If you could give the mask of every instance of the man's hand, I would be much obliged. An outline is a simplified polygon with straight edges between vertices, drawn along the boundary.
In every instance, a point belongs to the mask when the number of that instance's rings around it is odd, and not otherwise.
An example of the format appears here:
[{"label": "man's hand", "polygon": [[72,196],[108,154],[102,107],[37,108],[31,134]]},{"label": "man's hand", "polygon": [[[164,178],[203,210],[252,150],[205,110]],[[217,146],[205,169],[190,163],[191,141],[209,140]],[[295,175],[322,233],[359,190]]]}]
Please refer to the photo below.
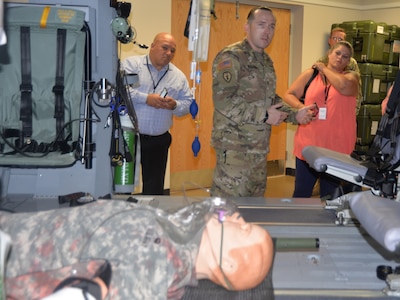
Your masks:
[{"label": "man's hand", "polygon": [[272,105],[268,110],[268,118],[266,121],[267,124],[274,125],[278,125],[282,123],[288,116],[288,114],[287,112],[283,112],[279,110],[283,105],[283,103],[277,103],[279,104]]},{"label": "man's hand", "polygon": [[177,104],[175,100],[171,97],[167,96],[165,98],[160,96],[159,94],[149,94],[146,101],[146,104],[155,108],[160,109],[166,109],[171,110],[175,109]]},{"label": "man's hand", "polygon": [[318,109],[316,104],[314,102],[314,104],[301,108],[296,114],[296,119],[298,123],[303,125],[308,124],[313,120],[315,119]]}]

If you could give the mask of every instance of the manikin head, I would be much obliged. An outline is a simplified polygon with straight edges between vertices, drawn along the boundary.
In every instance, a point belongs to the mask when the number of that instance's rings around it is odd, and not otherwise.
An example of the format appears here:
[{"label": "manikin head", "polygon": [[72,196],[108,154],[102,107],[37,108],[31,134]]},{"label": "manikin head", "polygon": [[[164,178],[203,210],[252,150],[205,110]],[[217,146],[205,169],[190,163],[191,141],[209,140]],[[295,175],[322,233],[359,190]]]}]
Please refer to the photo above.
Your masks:
[{"label": "manikin head", "polygon": [[273,245],[271,237],[266,230],[257,225],[245,222],[243,218],[237,213],[230,216],[226,216],[222,223],[217,217],[211,218],[208,222],[204,231],[198,259],[196,266],[196,271],[199,279],[206,278],[230,290],[243,290],[253,288],[263,281],[269,271],[272,264],[273,256]]}]

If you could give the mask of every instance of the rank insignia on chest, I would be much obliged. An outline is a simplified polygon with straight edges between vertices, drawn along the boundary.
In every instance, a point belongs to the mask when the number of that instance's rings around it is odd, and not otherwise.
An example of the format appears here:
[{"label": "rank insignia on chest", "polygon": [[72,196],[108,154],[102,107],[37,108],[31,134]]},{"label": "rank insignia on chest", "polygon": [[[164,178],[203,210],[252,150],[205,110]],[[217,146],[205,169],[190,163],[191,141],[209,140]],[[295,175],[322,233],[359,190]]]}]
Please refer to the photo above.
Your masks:
[{"label": "rank insignia on chest", "polygon": [[226,82],[230,82],[232,77],[232,74],[229,72],[224,72],[223,74],[223,78]]}]

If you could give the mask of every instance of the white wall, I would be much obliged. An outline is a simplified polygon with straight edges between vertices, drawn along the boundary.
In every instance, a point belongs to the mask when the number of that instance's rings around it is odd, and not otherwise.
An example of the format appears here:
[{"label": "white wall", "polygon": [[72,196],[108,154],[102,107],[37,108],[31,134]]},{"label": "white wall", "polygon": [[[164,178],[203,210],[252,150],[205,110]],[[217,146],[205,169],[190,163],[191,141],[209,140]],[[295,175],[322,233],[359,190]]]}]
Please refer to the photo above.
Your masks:
[{"label": "white wall", "polygon": [[379,22],[384,22],[390,25],[395,25],[400,26],[400,17],[399,19],[400,11],[400,7],[392,7],[394,8],[387,9],[373,10],[363,11],[361,15],[363,19],[368,20],[373,20]]},{"label": "white wall", "polygon": [[[137,35],[136,43],[143,44],[150,45],[155,35],[160,32],[171,32],[171,0],[128,0],[125,2],[131,2],[132,6],[131,13],[129,17],[131,26],[136,29]],[[123,59],[127,56],[147,53],[148,50],[144,50],[133,44],[122,45],[121,50],[121,58]]]}]

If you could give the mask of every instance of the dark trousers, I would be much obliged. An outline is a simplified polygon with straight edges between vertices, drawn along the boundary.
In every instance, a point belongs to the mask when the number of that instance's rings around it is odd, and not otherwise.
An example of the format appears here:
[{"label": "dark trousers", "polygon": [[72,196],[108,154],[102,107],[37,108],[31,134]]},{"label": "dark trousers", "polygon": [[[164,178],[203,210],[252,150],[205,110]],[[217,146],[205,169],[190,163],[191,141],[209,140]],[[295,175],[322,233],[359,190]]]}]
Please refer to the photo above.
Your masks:
[{"label": "dark trousers", "polygon": [[172,139],[170,133],[167,132],[158,136],[140,135],[141,149],[141,156],[142,178],[143,185],[142,194],[145,195],[164,195],[164,184],[165,174],[168,156],[168,152]]},{"label": "dark trousers", "polygon": [[315,169],[311,168],[307,162],[296,157],[295,183],[295,189],[292,197],[308,198],[312,196],[312,192],[315,185],[317,179],[320,179],[320,196],[321,198],[328,195],[332,195],[337,187],[340,185],[340,180],[333,177],[328,174],[324,173],[317,172]]}]

